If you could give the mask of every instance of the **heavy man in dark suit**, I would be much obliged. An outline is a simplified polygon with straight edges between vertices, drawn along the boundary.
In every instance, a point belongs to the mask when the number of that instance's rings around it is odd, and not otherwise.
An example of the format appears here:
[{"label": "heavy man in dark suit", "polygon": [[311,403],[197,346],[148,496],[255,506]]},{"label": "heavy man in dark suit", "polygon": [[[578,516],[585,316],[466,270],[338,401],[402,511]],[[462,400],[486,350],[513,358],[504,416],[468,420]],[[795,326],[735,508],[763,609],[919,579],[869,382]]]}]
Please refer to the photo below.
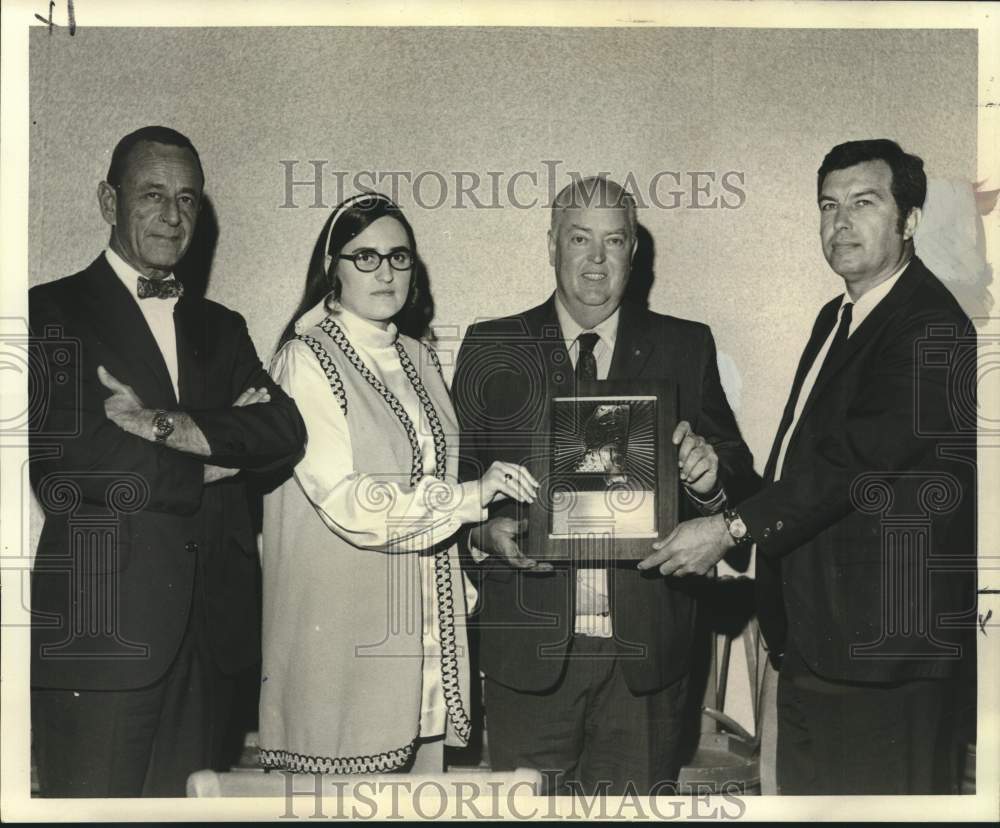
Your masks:
[{"label": "heavy man in dark suit", "polygon": [[[586,790],[646,793],[675,778],[696,604],[685,584],[640,574],[632,563],[598,568],[555,566],[527,558],[520,548],[526,523],[511,503],[491,509],[490,520],[470,533],[470,548],[482,591],[477,616],[481,667],[486,675],[487,732],[491,764],[496,771],[526,766],[553,772],[550,782],[580,785]],[[470,326],[459,355],[453,391],[462,433],[463,479],[474,479],[495,459],[524,463],[542,473],[531,450],[534,434],[548,422],[550,397],[573,394],[576,379],[669,379],[678,383],[680,422],[671,438],[679,447],[682,514],[712,513],[759,483],[720,383],[712,334],[705,325],[660,315],[623,301],[636,244],[635,201],[615,182],[598,177],[575,182],[555,198],[548,247],[557,290],[544,304],[518,315]]]},{"label": "heavy man in dark suit", "polygon": [[292,460],[304,446],[304,426],[292,401],[271,382],[258,359],[241,316],[213,302],[184,294],[172,271],[190,244],[201,201],[204,179],[198,154],[186,137],[166,127],[146,127],[123,138],[113,152],[107,178],[97,189],[101,213],[112,229],[108,248],[82,272],[31,289],[29,298],[32,345],[44,366],[43,381],[33,387],[30,481],[46,516],[32,573],[32,730],[43,796],[182,796],[188,773],[217,765],[232,703],[234,676],[259,660],[259,565],[245,487],[236,472]]},{"label": "heavy man in dark suit", "polygon": [[825,257],[847,290],[822,308],[801,360],[765,472],[767,486],[732,511],[683,524],[642,565],[672,576],[705,572],[734,544],[756,543],[759,616],[771,652],[782,659],[778,693],[777,783],[782,794],[950,793],[938,761],[949,755],[957,677],[974,674],[975,546],[975,337],[969,321],[949,292],[914,254],[912,239],[927,189],[922,161],[886,139],[840,144],[827,155],[817,173],[820,232]]}]

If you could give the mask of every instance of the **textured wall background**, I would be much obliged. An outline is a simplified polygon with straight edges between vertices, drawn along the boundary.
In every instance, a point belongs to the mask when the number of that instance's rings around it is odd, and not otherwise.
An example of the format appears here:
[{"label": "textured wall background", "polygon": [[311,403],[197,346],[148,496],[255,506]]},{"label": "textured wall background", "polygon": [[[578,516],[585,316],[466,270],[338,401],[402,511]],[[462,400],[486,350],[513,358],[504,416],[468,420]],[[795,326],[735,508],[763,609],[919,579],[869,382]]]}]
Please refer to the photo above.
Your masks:
[{"label": "textured wall background", "polygon": [[[748,441],[762,467],[800,350],[820,305],[840,290],[840,280],[828,271],[819,249],[813,174],[827,149],[845,139],[887,135],[924,157],[929,173],[971,179],[976,175],[976,32],[969,31],[606,29],[80,29],[72,40],[31,32],[30,280],[34,284],[76,271],[98,254],[108,234],[96,206],[96,188],[117,138],[146,123],[167,123],[189,135],[201,153],[219,233],[207,295],[244,313],[261,355],[266,360],[301,291],[309,255],[328,210],[312,208],[313,188],[295,188],[296,209],[285,209],[285,160],[298,159],[296,179],[311,177],[310,160],[326,160],[324,202],[331,207],[337,198],[335,171],[346,171],[344,196],[358,171],[438,171],[449,181],[449,201],[438,210],[416,206],[405,183],[400,191],[429,269],[442,337],[460,333],[475,317],[503,315],[543,301],[554,285],[545,250],[546,209],[513,209],[503,192],[514,171],[534,171],[538,186],[522,176],[515,189],[519,201],[545,203],[549,176],[543,161],[558,161],[556,187],[568,183],[567,170],[633,175],[642,193],[659,171],[743,171],[745,199],[739,209],[694,209],[690,176],[660,178],[659,199],[681,207],[640,211],[655,248],[652,309],[708,322],[740,382],[728,382]],[[487,171],[501,171],[501,209],[455,209],[454,171],[473,171],[483,179],[479,200],[490,203]],[[418,192],[425,206],[438,200],[438,179],[428,176]],[[740,201],[717,183],[698,202]]]},{"label": "textured wall background", "polygon": [[[968,31],[633,29],[80,29],[72,39],[31,31],[30,283],[38,283],[79,270],[100,252],[108,236],[95,200],[112,148],[121,135],[148,123],[166,123],[189,135],[201,153],[217,233],[206,295],[242,312],[265,361],[298,300],[311,250],[329,209],[313,208],[313,188],[295,188],[296,209],[281,208],[286,199],[283,160],[298,160],[296,179],[311,177],[310,160],[326,160],[323,201],[331,208],[338,198],[335,170],[346,174],[344,197],[358,171],[440,172],[449,184],[447,203],[435,210],[415,204],[411,187],[401,186],[400,199],[416,230],[420,251],[429,268],[443,359],[473,319],[507,314],[543,301],[554,287],[546,252],[547,209],[514,209],[506,195],[508,180],[517,170],[535,173],[537,185],[522,176],[514,192],[519,201],[545,203],[551,178],[544,162],[559,162],[552,183],[558,190],[570,170],[633,178],[643,196],[658,172],[680,172],[681,181],[661,177],[658,196],[677,209],[646,208],[639,215],[655,250],[651,308],[711,324],[718,342],[730,397],[748,441],[762,469],[800,352],[819,307],[843,285],[827,268],[819,247],[814,175],[825,151],[845,139],[887,136],[923,157],[931,176],[976,178],[976,32]],[[455,171],[472,171],[487,183],[475,190],[481,201],[491,202],[488,171],[499,173],[501,209],[455,209]],[[749,724],[744,679],[730,679],[735,699],[726,709]],[[704,195],[692,194],[691,172],[715,172],[717,181]],[[721,189],[718,179],[728,170],[742,173],[743,198]],[[420,193],[424,205],[438,201],[438,179],[425,175]],[[720,197],[739,209],[693,207]]]}]

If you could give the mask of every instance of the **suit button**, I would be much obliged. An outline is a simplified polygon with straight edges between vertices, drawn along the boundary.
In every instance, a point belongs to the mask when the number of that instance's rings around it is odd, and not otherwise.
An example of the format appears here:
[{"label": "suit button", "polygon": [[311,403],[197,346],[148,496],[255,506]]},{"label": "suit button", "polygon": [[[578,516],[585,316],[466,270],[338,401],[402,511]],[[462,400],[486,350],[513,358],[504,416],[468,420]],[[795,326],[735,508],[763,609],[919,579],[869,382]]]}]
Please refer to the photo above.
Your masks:
[{"label": "suit button", "polygon": [[762,538],[766,540],[770,536],[771,532],[770,528],[765,528],[762,533]]},{"label": "suit button", "polygon": [[783,528],[783,522],[779,520],[779,521],[776,522],[775,529],[780,532]]},{"label": "suit button", "polygon": [[185,545],[185,550],[190,553],[197,553],[199,549],[198,544],[193,541],[188,541]]}]

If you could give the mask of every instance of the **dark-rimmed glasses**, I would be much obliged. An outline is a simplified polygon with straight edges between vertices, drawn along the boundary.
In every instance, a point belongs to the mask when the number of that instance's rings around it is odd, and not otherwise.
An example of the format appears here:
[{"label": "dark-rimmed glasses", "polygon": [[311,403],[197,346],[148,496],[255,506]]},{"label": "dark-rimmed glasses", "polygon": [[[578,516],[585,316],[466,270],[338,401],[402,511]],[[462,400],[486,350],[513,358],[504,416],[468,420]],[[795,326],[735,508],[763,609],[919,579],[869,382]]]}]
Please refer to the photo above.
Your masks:
[{"label": "dark-rimmed glasses", "polygon": [[405,248],[396,248],[385,254],[381,254],[377,250],[365,248],[350,254],[342,254],[337,258],[351,260],[358,271],[369,273],[378,270],[384,260],[388,260],[391,268],[397,271],[405,271],[411,268],[413,264],[413,257],[411,251]]}]

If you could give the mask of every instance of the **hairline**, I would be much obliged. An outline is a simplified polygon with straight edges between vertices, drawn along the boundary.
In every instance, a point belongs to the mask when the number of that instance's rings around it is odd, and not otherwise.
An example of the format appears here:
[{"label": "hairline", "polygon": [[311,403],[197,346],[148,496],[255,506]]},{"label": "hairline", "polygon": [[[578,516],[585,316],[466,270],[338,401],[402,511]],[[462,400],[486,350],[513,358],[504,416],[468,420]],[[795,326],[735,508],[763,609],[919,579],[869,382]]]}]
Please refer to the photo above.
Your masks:
[{"label": "hairline", "polygon": [[[820,192],[816,202],[819,207],[824,203],[824,198],[828,201],[836,201],[828,196],[824,197],[823,190],[829,177],[834,173],[859,167],[865,164],[882,163],[889,173],[889,178],[887,188],[887,197],[882,199],[886,203],[891,204],[896,213],[897,221],[905,221],[913,209],[920,209],[918,205],[911,206],[905,216],[892,187],[895,179],[895,173],[892,166],[886,158],[877,157],[863,160],[847,166],[834,168],[826,172],[820,184]],[[854,195],[856,196],[868,194],[880,195],[877,190],[868,189]]]},{"label": "hairline", "polygon": [[201,188],[204,189],[206,179],[200,159],[197,153],[192,147],[179,144],[169,143],[151,138],[142,138],[129,147],[121,162],[121,172],[120,181],[114,184],[109,183],[113,187],[117,189],[121,187],[131,170],[134,155],[145,145],[176,149],[188,153],[193,163],[194,168],[201,178]]},{"label": "hairline", "polygon": [[[573,209],[584,210],[607,209],[624,210],[626,217],[626,223],[625,228],[630,235],[634,237],[636,233],[638,222],[634,203],[630,203],[623,198],[623,203],[591,206],[564,205],[553,202],[550,219],[550,231],[555,232],[562,228],[564,212]],[[628,193],[622,190],[623,196],[630,199]]]}]

